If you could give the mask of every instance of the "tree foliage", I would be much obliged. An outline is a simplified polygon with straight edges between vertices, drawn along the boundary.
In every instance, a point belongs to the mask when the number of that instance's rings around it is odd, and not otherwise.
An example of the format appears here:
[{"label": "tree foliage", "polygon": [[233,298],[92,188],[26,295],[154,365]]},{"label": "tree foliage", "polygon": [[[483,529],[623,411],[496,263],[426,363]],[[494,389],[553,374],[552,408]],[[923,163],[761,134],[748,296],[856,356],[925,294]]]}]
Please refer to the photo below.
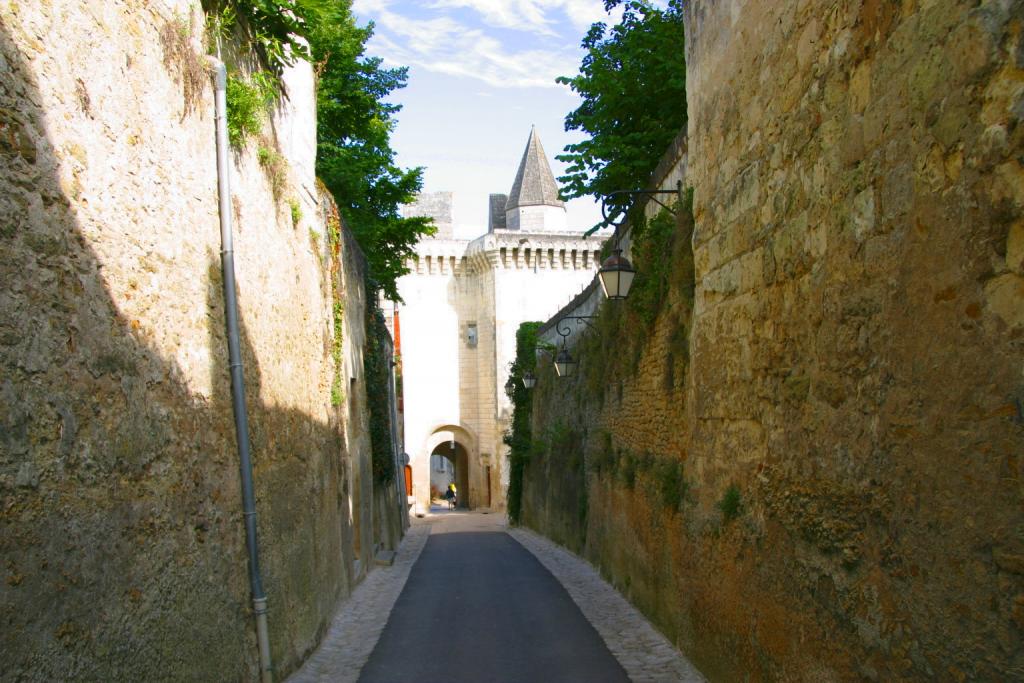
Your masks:
[{"label": "tree foliage", "polygon": [[244,47],[252,50],[274,77],[279,76],[285,67],[294,64],[297,59],[309,59],[309,52],[305,40],[309,30],[309,17],[328,5],[330,0],[203,0],[202,5],[209,18],[208,27],[216,39],[234,36],[242,41]]},{"label": "tree foliage", "polygon": [[686,123],[684,40],[682,0],[670,0],[665,10],[655,7],[646,0],[609,0],[605,4],[606,11],[622,4],[623,20],[611,27],[602,22],[593,24],[581,44],[586,51],[578,76],[557,78],[583,98],[581,105],[565,117],[566,131],[579,130],[590,136],[581,142],[568,145],[558,159],[569,164],[565,175],[559,177],[566,199],[590,195],[606,198],[612,191],[643,189],[666,148]]},{"label": "tree foliage", "polygon": [[422,168],[402,169],[396,163],[390,139],[401,106],[385,101],[387,95],[406,86],[407,68],[383,68],[379,58],[365,56],[366,43],[373,33],[373,24],[363,27],[356,26],[348,0],[343,0],[313,14],[309,35],[310,49],[319,77],[317,94],[318,136],[317,173],[337,202],[341,212],[367,256],[372,276],[388,298],[398,300],[396,280],[407,271],[405,262],[413,253],[413,247],[422,235],[434,232],[430,219],[422,217],[404,218],[399,213],[400,206],[411,201],[422,186]]},{"label": "tree foliage", "polygon": [[[407,271],[404,265],[419,237],[433,231],[429,217],[402,218],[398,207],[411,201],[422,186],[422,168],[404,169],[396,164],[390,138],[401,106],[385,101],[391,93],[406,86],[407,68],[383,68],[381,59],[366,56],[366,44],[373,33],[373,25],[358,26],[351,12],[351,0],[202,0],[210,19],[208,28],[215,38],[239,39],[257,57],[258,69],[245,80],[237,79],[235,84],[272,82],[277,85],[282,69],[300,59],[312,61],[317,74],[317,174],[333,196],[346,222],[367,256],[373,280],[389,298],[398,300],[396,280]],[[243,110],[235,105],[228,114],[237,117]]]}]

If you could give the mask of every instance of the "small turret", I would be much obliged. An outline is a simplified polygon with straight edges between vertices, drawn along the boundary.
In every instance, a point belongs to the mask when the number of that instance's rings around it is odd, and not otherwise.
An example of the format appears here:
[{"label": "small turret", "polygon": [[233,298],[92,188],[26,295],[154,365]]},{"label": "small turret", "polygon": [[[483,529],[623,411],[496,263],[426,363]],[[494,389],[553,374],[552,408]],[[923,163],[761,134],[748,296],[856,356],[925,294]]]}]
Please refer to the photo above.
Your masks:
[{"label": "small turret", "polygon": [[505,228],[509,230],[520,230],[534,232],[562,232],[566,230],[566,217],[564,201],[560,201],[558,187],[535,128],[531,128],[530,136],[505,206]]}]

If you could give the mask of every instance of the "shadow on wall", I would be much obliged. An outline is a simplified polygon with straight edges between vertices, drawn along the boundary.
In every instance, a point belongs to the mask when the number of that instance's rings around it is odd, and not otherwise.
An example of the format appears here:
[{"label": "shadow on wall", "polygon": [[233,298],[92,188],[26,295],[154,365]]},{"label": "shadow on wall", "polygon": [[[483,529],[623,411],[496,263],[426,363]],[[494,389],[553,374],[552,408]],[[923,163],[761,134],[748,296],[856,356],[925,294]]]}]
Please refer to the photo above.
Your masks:
[{"label": "shadow on wall", "polygon": [[[31,69],[4,26],[0,27],[0,245],[0,311],[0,554],[4,559],[0,589],[0,679],[156,680],[171,676],[184,680],[236,680],[242,671],[255,678],[256,650],[251,625],[235,442],[230,404],[219,258],[209,254],[207,300],[193,302],[206,308],[214,389],[211,398],[190,391],[181,367],[148,344],[138,323],[121,315],[107,286],[107,275],[76,218],[75,207],[82,203],[76,178],[61,184],[60,166]],[[259,404],[259,368],[243,329],[264,578],[270,599],[270,623],[276,670],[283,676],[317,643],[339,597],[351,588],[351,529],[338,423],[325,424],[303,413]],[[181,339],[178,343],[201,345],[204,340]]]}]

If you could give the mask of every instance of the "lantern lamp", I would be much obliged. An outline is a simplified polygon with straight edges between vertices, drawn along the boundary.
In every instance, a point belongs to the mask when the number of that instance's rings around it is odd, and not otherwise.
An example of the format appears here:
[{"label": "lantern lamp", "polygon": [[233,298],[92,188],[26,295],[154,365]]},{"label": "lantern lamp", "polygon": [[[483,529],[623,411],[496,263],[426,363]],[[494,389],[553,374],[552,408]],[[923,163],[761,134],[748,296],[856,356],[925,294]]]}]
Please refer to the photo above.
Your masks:
[{"label": "lantern lamp", "polygon": [[556,373],[561,377],[567,377],[572,375],[577,363],[567,349],[563,347],[561,351],[556,355],[554,362]]},{"label": "lantern lamp", "polygon": [[613,254],[603,262],[598,274],[605,296],[611,300],[621,300],[627,297],[636,272],[629,260],[624,257],[621,249],[615,249]]}]

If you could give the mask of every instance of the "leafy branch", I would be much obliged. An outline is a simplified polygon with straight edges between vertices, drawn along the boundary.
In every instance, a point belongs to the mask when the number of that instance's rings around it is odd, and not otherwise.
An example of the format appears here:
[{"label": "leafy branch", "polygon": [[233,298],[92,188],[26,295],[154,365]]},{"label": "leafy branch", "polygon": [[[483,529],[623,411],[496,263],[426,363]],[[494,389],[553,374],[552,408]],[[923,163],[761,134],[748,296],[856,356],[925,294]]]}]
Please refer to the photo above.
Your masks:
[{"label": "leafy branch", "polygon": [[623,4],[623,20],[611,27],[602,22],[593,24],[581,44],[586,51],[578,76],[557,78],[557,82],[568,86],[584,99],[579,107],[565,117],[566,131],[579,130],[590,136],[581,142],[568,145],[558,159],[568,164],[565,175],[559,177],[564,197],[568,199],[589,195],[608,197],[612,191],[643,189],[666,148],[687,121],[682,0],[670,0],[665,9],[659,9],[646,0],[610,0],[605,3],[606,11]]}]

